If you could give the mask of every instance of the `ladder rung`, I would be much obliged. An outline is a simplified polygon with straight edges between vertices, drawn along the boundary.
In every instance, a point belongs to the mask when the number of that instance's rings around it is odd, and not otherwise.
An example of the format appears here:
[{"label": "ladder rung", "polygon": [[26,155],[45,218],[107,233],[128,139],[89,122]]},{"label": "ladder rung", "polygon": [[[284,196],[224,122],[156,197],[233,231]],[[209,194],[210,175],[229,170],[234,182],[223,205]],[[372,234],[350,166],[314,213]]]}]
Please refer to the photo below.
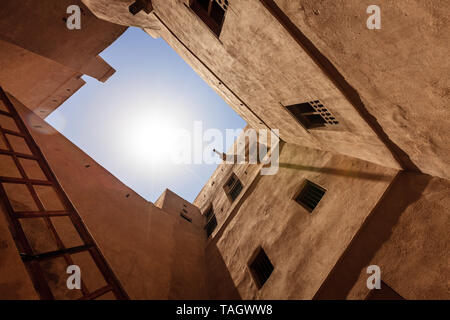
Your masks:
[{"label": "ladder rung", "polygon": [[21,137],[25,138],[26,137],[23,133],[3,128],[2,127],[2,131],[6,134],[8,134]]},{"label": "ladder rung", "polygon": [[52,182],[43,180],[26,179],[20,178],[6,177],[0,176],[0,182],[12,183],[19,184],[23,184],[30,183],[34,185],[53,185]]},{"label": "ladder rung", "polygon": [[94,291],[87,295],[80,298],[79,300],[92,300],[97,298],[105,294],[110,291],[114,290],[113,289],[111,285],[106,285],[106,286]]},{"label": "ladder rung", "polygon": [[20,158],[35,160],[39,161],[38,160],[40,159],[34,156],[34,155],[19,153],[7,150],[0,149],[0,154],[10,155],[12,156],[14,155]]},{"label": "ladder rung", "polygon": [[67,211],[30,211],[28,212],[15,212],[15,217],[20,219],[23,218],[31,218],[48,217],[67,216],[69,216],[71,212]]},{"label": "ladder rung", "polygon": [[54,258],[65,255],[66,254],[71,254],[78,253],[80,252],[89,250],[92,246],[93,245],[82,245],[84,246],[80,246],[69,248],[59,250],[40,254],[33,255],[29,255],[21,253],[21,257],[24,262],[36,260],[40,261]]}]

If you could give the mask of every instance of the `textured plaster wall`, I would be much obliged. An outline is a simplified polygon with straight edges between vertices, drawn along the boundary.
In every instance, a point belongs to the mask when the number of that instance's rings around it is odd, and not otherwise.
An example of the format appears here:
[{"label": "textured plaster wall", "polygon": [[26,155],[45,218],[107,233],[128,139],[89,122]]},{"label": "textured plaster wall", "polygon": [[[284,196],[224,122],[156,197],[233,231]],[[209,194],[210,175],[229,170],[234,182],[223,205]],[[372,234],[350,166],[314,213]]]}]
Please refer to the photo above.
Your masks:
[{"label": "textured plaster wall", "polygon": [[[209,242],[210,247],[216,245],[226,264],[233,280],[242,298],[247,299],[311,299],[387,188],[396,174],[396,170],[382,167],[356,159],[293,145],[285,144],[281,152],[279,173],[273,176],[254,176],[252,180],[246,182],[245,173],[236,168],[231,169],[244,181],[246,188],[240,198],[231,206],[230,211],[223,212],[216,210],[219,223],[232,217],[227,223],[226,228],[216,232],[214,239]],[[247,266],[250,258],[258,246],[262,246],[274,265],[276,269],[259,292],[253,281]],[[312,214],[293,200],[306,178],[326,188],[327,192]],[[220,185],[226,182],[229,173],[218,168],[212,179],[219,186],[215,189],[209,184],[204,188],[194,203],[200,207],[206,207],[206,203],[211,200],[213,204],[230,203]]]},{"label": "textured plaster wall", "polygon": [[19,256],[15,244],[8,227],[3,207],[0,204],[0,299],[3,300],[29,299],[30,300],[38,298],[31,281],[27,273],[26,269]]},{"label": "textured plaster wall", "polygon": [[8,42],[0,40],[0,84],[4,89],[12,93],[16,96],[40,117],[45,118],[55,109],[81,87],[85,84],[84,80],[80,78],[81,74],[52,60],[39,55]]},{"label": "textured plaster wall", "polygon": [[[83,74],[87,74],[99,80],[112,71],[110,66],[97,56],[102,51],[120,36],[127,28],[106,22],[95,17],[80,0],[41,0],[37,2],[33,0],[16,1],[12,0],[3,0],[0,7],[0,39],[13,43],[37,54],[44,56]],[[81,30],[69,30],[64,20],[70,15],[65,12],[70,5],[78,5],[81,9]]]},{"label": "textured plaster wall", "polygon": [[[186,268],[186,273],[175,272],[172,281],[174,283],[180,282],[171,293],[170,298],[184,298],[191,290],[198,290],[198,286],[202,286],[202,290],[206,290],[207,294],[204,298],[215,299],[240,299],[239,293],[236,289],[220,253],[214,245],[206,246],[206,233],[204,229],[206,219],[200,212],[199,208],[183,199],[171,191],[167,189],[156,202],[155,205],[170,215],[181,225],[177,232],[185,232],[175,237],[180,242],[179,249],[176,253],[178,261],[165,267],[175,269]],[[189,222],[179,216],[181,212],[186,216],[193,221]],[[190,248],[201,248],[202,251],[193,250]],[[196,270],[192,270],[192,265],[195,265]],[[190,223],[194,227],[189,227]],[[192,261],[190,265],[188,261]]]},{"label": "textured plaster wall", "polygon": [[[444,0],[430,1],[417,0],[399,1],[380,0],[375,2],[367,0],[355,1],[275,0],[277,4],[298,27],[336,67],[360,95],[366,108],[377,120],[391,139],[408,154],[414,164],[425,173],[446,178],[450,178],[449,153],[448,149],[450,118],[448,105],[450,101],[450,61],[447,56],[450,49],[449,19],[450,15],[450,2]],[[382,30],[367,30],[365,23],[369,15],[365,13],[367,7],[372,4],[380,5],[382,16]]]},{"label": "textured plaster wall", "polygon": [[[80,77],[85,74],[104,82],[116,71],[97,55],[119,37],[127,28],[96,18],[80,0],[42,0],[38,1],[28,0],[23,1],[3,0],[0,5],[0,85],[15,96],[41,117],[44,118],[67,99],[85,83]],[[68,6],[73,4],[81,6],[81,30],[69,30],[64,20],[69,16],[66,12]]]},{"label": "textured plaster wall", "polygon": [[[199,210],[196,206],[185,200],[170,190],[166,189],[159,199],[155,202],[155,206],[156,206],[175,217],[180,217],[181,212],[187,217],[191,219],[193,224],[201,228],[204,226],[204,220]],[[206,239],[206,236],[203,238]]]},{"label": "textured plaster wall", "polygon": [[450,195],[450,183],[444,179],[421,174],[403,172],[397,178],[386,195],[374,211],[335,268],[315,298],[320,299],[363,299],[369,294],[366,284],[367,277],[366,267],[373,264],[381,267],[381,279],[404,298],[409,300],[418,299],[450,299],[450,288],[448,279],[450,262],[449,234],[450,222],[448,211]]}]

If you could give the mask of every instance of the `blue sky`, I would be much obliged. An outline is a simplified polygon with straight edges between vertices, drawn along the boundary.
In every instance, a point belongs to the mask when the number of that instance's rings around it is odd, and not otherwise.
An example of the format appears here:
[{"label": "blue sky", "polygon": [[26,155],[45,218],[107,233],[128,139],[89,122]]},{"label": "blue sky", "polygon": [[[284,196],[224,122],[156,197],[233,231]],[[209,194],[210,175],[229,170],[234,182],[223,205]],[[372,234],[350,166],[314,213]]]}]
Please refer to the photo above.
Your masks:
[{"label": "blue sky", "polygon": [[[159,150],[170,147],[168,136],[173,128],[182,128],[192,132],[194,121],[203,121],[203,129],[216,128],[225,133],[225,129],[237,129],[245,127],[245,121],[240,118],[231,107],[192,70],[163,39],[154,39],[138,28],[130,28],[100,55],[117,71],[105,84],[84,75],[85,85],[45,120],[54,127],[115,176],[146,199],[154,202],[167,187],[189,201],[193,201],[215,169],[217,165],[197,164],[176,164],[158,157]],[[227,150],[231,143],[223,141]]]}]

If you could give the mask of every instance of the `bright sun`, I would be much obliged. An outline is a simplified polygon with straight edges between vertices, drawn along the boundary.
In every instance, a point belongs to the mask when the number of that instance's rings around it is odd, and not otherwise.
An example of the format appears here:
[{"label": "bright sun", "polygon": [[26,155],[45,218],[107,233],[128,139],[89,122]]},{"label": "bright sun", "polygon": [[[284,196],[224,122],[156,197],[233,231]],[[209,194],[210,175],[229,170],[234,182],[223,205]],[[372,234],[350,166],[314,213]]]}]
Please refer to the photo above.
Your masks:
[{"label": "bright sun", "polygon": [[137,165],[149,168],[162,168],[170,166],[171,156],[177,146],[175,142],[175,133],[178,127],[178,122],[173,115],[154,111],[148,105],[146,108],[136,107],[129,111],[129,115],[125,115],[126,118],[119,120],[122,124],[122,128],[120,146],[122,150],[126,155],[128,159],[133,161]]}]

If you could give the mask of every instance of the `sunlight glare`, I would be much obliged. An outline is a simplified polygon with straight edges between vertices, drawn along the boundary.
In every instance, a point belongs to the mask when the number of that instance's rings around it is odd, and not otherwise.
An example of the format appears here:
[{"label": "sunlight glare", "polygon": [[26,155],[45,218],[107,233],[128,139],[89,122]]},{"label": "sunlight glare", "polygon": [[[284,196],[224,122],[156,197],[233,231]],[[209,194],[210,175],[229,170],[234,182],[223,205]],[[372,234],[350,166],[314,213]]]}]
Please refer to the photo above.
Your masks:
[{"label": "sunlight glare", "polygon": [[177,119],[173,115],[162,112],[163,108],[153,108],[150,104],[145,107],[138,106],[134,108],[130,108],[128,115],[120,120],[122,130],[121,147],[128,160],[140,167],[153,170],[158,169],[165,170],[171,165],[171,155],[177,147],[175,139],[175,133],[178,127]]}]

